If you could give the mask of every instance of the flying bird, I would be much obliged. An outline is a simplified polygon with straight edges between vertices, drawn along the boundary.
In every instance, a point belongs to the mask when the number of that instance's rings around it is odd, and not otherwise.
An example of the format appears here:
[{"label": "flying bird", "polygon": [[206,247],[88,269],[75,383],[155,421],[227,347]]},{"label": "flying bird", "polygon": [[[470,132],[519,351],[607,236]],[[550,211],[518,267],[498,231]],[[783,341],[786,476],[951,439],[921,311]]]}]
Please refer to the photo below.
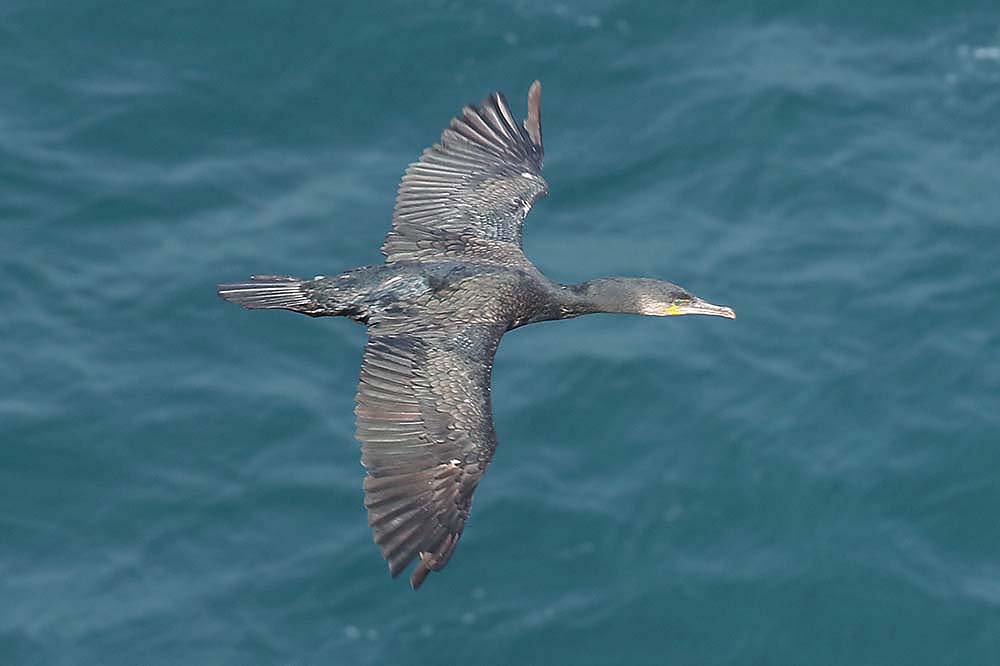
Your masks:
[{"label": "flying bird", "polygon": [[252,276],[249,281],[217,285],[220,297],[250,309],[283,309],[314,316],[344,316],[367,326],[368,335],[356,398],[356,432],[365,469],[364,501],[375,540],[394,578],[417,560],[409,581],[418,589],[430,571],[441,571],[450,560],[468,520],[473,495],[498,446],[491,408],[491,376],[495,353],[503,333],[528,324],[595,313],[624,313],[660,316],[697,314],[736,318],[732,309],[708,303],[673,283],[647,278],[607,277],[573,285],[552,282],[522,252],[522,225],[534,203],[549,191],[542,174],[543,150],[539,81],[529,88],[526,120],[517,123],[502,92],[493,92],[479,104],[468,104],[443,132],[440,139],[407,168],[399,186],[390,230],[381,249],[386,263],[308,279],[267,275]]}]

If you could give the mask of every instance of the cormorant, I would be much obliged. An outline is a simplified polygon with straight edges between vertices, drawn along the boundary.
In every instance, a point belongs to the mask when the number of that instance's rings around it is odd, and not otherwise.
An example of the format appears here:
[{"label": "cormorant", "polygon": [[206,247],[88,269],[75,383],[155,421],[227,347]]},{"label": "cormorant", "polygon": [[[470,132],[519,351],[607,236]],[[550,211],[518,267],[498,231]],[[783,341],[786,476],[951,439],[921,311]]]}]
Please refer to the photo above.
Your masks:
[{"label": "cormorant", "polygon": [[536,80],[528,91],[526,120],[516,122],[503,94],[495,91],[479,104],[466,106],[431,148],[405,170],[395,202],[392,226],[381,249],[386,263],[353,269],[338,275],[303,279],[281,276],[252,276],[251,281],[218,285],[219,296],[249,309],[285,309],[313,316],[345,316],[369,327],[356,402],[356,436],[361,441],[365,499],[369,523],[393,578],[418,558],[410,582],[417,589],[429,574],[446,566],[464,530],[475,489],[489,464],[497,444],[491,409],[491,373],[497,345],[505,332],[530,323],[570,318],[591,313],[626,313],[661,316],[699,314],[736,318],[732,309],[704,302],[676,284],[652,279],[609,277],[572,285],[557,284],[543,275],[522,252],[522,224],[533,204],[548,191],[542,172],[543,148],[540,111],[541,84]]}]

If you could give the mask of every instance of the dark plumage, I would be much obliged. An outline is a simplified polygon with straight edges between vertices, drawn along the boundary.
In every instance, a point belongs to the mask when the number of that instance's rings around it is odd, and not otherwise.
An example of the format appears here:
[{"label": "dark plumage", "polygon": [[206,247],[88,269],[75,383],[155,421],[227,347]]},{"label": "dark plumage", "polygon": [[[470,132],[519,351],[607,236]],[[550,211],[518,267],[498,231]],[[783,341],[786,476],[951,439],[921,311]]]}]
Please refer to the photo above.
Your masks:
[{"label": "dark plumage", "polygon": [[501,337],[507,331],[525,324],[601,312],[665,315],[708,314],[734,318],[733,310],[705,303],[672,283],[640,278],[606,278],[575,285],[560,285],[543,276],[521,251],[522,224],[533,203],[548,191],[541,173],[543,153],[540,114],[540,83],[534,82],[528,93],[528,118],[517,124],[502,94],[494,92],[479,105],[466,106],[432,147],[406,170],[397,195],[392,227],[382,248],[386,264],[353,269],[335,277],[321,276],[308,280],[279,276],[256,276],[249,282],[218,285],[219,296],[248,308],[286,309],[314,316],[345,316],[367,325],[369,333],[356,400],[357,436],[362,444],[362,462],[366,468],[365,501],[374,537],[394,577],[419,557],[410,581],[414,589],[448,562],[463,532],[475,489],[490,462],[497,443],[492,418],[490,388],[493,359]]}]

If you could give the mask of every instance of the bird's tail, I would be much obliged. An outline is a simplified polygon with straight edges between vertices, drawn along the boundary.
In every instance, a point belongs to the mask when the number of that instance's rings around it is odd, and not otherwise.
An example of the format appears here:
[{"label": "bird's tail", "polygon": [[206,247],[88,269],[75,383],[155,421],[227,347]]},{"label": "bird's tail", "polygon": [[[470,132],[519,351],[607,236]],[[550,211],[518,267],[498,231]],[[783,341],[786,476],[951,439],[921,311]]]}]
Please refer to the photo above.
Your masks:
[{"label": "bird's tail", "polygon": [[328,314],[317,296],[317,291],[311,286],[312,281],[286,276],[259,275],[250,277],[252,281],[217,285],[217,292],[220,297],[248,309],[285,309],[315,316]]}]

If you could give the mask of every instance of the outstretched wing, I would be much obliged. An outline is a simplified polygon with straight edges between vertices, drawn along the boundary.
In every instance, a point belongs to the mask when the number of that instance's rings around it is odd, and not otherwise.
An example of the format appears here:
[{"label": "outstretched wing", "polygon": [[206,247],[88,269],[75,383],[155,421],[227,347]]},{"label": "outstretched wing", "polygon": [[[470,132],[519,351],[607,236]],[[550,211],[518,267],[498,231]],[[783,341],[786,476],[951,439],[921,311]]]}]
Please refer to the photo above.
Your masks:
[{"label": "outstretched wing", "polygon": [[357,436],[362,443],[362,462],[369,472],[365,479],[365,503],[375,540],[395,577],[417,556],[420,560],[410,579],[415,590],[430,572],[445,567],[463,531],[471,507],[472,495],[496,448],[490,398],[490,382],[493,358],[503,330],[484,326],[469,326],[456,330],[382,335],[372,334],[366,347],[356,404]]},{"label": "outstretched wing", "polygon": [[460,255],[488,256],[501,254],[494,243],[503,243],[520,252],[523,222],[534,202],[547,193],[547,185],[541,175],[543,154],[540,119],[541,84],[535,80],[528,93],[528,116],[522,125],[516,122],[502,93],[494,92],[480,104],[466,106],[444,131],[439,143],[425,150],[419,161],[410,165],[403,176],[397,195],[393,218],[393,226],[382,248],[388,262]]}]

